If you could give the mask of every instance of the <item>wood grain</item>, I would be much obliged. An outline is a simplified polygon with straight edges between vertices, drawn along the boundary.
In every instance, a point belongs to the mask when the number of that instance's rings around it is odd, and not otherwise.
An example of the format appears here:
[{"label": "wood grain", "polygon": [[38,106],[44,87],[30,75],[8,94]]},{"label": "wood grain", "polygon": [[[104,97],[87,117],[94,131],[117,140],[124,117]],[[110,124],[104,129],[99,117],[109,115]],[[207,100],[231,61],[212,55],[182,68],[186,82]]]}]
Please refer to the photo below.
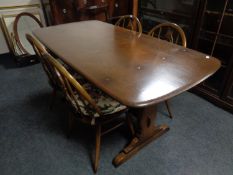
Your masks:
[{"label": "wood grain", "polygon": [[134,32],[99,21],[84,21],[80,22],[67,24],[38,29],[34,32],[35,36],[52,51],[81,74],[101,89],[125,105],[132,107],[141,107],[161,102],[181,93],[193,87],[213,74],[220,66],[219,60],[196,51],[148,36],[143,34],[140,37]]}]

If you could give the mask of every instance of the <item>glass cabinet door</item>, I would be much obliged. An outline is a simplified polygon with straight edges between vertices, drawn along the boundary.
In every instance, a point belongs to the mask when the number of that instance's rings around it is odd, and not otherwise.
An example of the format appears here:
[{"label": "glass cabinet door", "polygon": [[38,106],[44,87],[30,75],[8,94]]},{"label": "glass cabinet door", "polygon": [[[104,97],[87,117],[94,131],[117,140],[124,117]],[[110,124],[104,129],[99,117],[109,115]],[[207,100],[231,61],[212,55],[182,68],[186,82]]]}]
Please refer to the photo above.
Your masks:
[{"label": "glass cabinet door", "polygon": [[198,45],[196,49],[200,51],[213,56],[221,60],[222,67],[211,77],[205,81],[202,85],[204,86],[214,93],[220,96],[222,95],[222,91],[224,91],[225,86],[228,79],[230,70],[227,70],[230,68],[229,65],[231,61],[233,52],[233,25],[228,25],[233,23],[232,2],[233,0],[207,0],[205,9],[203,15],[202,19],[203,19],[202,25],[200,29],[200,33],[198,37]]},{"label": "glass cabinet door", "polygon": [[182,27],[185,32],[187,39],[187,41],[190,41],[191,35],[193,31],[195,19],[199,2],[199,0],[141,0],[139,6],[139,13],[142,23],[145,34],[146,33],[156,25],[160,23],[167,22],[173,22],[177,24]]}]

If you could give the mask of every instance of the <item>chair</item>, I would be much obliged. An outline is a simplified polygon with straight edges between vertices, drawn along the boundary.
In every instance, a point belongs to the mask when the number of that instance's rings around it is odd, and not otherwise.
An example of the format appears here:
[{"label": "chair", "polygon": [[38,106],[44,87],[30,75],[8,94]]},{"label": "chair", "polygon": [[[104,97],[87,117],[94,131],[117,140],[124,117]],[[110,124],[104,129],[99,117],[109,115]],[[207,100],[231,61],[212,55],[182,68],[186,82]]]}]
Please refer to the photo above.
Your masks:
[{"label": "chair", "polygon": [[56,83],[58,82],[56,81],[55,80],[57,76],[53,71],[52,71],[50,63],[45,59],[41,56],[43,55],[47,53],[49,53],[48,52],[44,46],[36,39],[32,36],[28,34],[26,34],[26,37],[29,42],[32,46],[36,54],[36,55],[40,61],[45,72],[48,78],[48,81],[53,90],[52,95],[52,101],[50,105],[50,109],[52,106],[52,104],[57,93],[57,92],[61,90],[61,85]]},{"label": "chair", "polygon": [[186,47],[187,46],[186,37],[184,32],[183,29],[176,24],[175,23],[171,23],[167,22],[168,23],[163,23],[156,26],[149,31],[148,35],[159,38],[163,40],[166,40],[175,44],[178,44],[184,46],[182,47]]},{"label": "chair", "polygon": [[40,15],[38,14],[34,14],[26,12],[21,12],[23,13],[20,13],[15,17],[13,25],[13,30],[10,34],[12,49],[13,52],[16,57],[15,58],[16,63],[19,65],[25,65],[33,63],[37,63],[38,61],[37,57],[36,57],[34,52],[30,45],[27,41],[25,37],[25,33],[32,33],[32,30],[34,30],[38,28],[42,28],[44,26],[43,25],[40,19]]},{"label": "chair", "polygon": [[[87,123],[95,127],[95,132],[96,130],[95,136],[96,140],[95,145],[95,156],[94,160],[93,165],[94,172],[96,172],[99,164],[100,154],[100,148],[101,136],[122,125],[125,122],[117,122],[117,125],[105,131],[102,131],[102,125],[112,122],[119,118],[118,116],[127,111],[127,107],[114,100],[99,89],[88,83],[81,84],[65,69],[66,68],[50,55],[46,53],[42,56],[49,61],[53,68],[54,72],[56,72],[59,78],[59,83],[62,84],[62,88],[66,98],[66,101],[72,112],[69,116],[70,126],[72,125],[72,122],[75,116],[76,119],[80,120],[85,123]],[[134,132],[132,124],[130,120],[126,115],[127,122],[133,134]]]},{"label": "chair", "polygon": [[[184,32],[183,29],[176,24],[174,23],[163,23],[156,26],[149,31],[148,35],[159,38],[163,40],[168,40],[166,41],[171,42],[175,44],[179,44],[183,46],[184,47],[186,47],[187,43],[186,41],[186,37]],[[165,102],[167,110],[168,110],[169,116],[171,118],[173,118],[172,112],[171,112],[169,104],[167,100]]]},{"label": "chair", "polygon": [[140,36],[142,32],[142,27],[140,22],[138,18],[136,16],[130,15],[123,15],[125,16],[121,16],[119,20],[115,23],[115,26],[123,27],[130,30],[135,31],[139,33]]},{"label": "chair", "polygon": [[[47,60],[42,57],[42,55],[47,53],[48,55],[48,52],[41,42],[39,42],[36,38],[29,34],[26,34],[26,37],[29,42],[32,46],[36,54],[36,55],[40,61],[45,72],[48,78],[48,81],[53,90],[52,95],[52,99],[50,103],[50,108],[52,108],[53,103],[56,96],[57,92],[61,91],[61,84],[58,83],[58,81],[56,81],[57,77],[57,74],[52,71],[50,63]],[[60,60],[58,59],[63,65],[64,66],[70,71],[75,78],[82,82],[85,82],[85,79],[80,75],[75,72],[67,65]]]}]

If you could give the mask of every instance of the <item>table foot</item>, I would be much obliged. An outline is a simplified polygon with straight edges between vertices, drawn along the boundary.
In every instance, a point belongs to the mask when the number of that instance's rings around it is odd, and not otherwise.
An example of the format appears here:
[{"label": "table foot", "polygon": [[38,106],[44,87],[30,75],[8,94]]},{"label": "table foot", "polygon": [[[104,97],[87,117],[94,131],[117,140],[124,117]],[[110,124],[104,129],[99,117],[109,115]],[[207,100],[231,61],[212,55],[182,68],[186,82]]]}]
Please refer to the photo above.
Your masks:
[{"label": "table foot", "polygon": [[157,126],[154,130],[150,135],[151,136],[143,137],[135,137],[131,140],[130,144],[126,147],[114,158],[113,163],[115,167],[119,166],[120,165],[129,159],[134,155],[141,149],[148,144],[168,131],[169,129],[170,128],[166,125],[159,125],[161,126]]}]

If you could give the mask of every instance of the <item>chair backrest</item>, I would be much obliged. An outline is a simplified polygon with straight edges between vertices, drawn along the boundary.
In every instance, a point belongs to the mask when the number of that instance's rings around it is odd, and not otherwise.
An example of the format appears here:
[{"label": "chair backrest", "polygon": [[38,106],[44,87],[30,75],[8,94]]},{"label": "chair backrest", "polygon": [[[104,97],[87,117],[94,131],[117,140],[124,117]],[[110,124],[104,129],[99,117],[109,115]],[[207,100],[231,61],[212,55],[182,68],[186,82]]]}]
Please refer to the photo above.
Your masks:
[{"label": "chair backrest", "polygon": [[26,37],[29,42],[32,46],[36,54],[39,58],[40,59],[42,58],[41,55],[47,53],[47,51],[45,47],[46,46],[42,46],[44,45],[34,37],[32,35],[28,34],[26,34]]},{"label": "chair backrest", "polygon": [[49,54],[46,49],[41,42],[36,39],[36,38],[29,34],[26,34],[26,37],[29,42],[32,46],[37,56],[41,63],[43,68],[46,73],[49,80],[49,82],[53,88],[59,88],[60,86],[60,84],[57,84],[57,83],[56,79],[58,78],[56,72],[53,71],[52,67],[48,61],[49,60],[44,59],[43,55],[48,54]]},{"label": "chair backrest", "polygon": [[34,53],[32,49],[26,39],[25,36],[26,33],[32,33],[32,31],[38,28],[42,28],[43,26],[43,25],[40,19],[40,15],[38,13],[38,15],[26,12],[21,12],[23,13],[18,14],[15,19],[13,25],[13,33],[16,44],[15,46],[17,46],[19,51],[23,53],[21,54],[25,54],[29,56],[32,55],[34,55]]},{"label": "chair backrest", "polygon": [[49,54],[44,54],[43,57],[49,62],[52,67],[52,68],[57,74],[59,78],[60,79],[57,79],[62,86],[62,89],[70,105],[74,106],[77,111],[82,115],[82,114],[87,115],[91,117],[96,117],[92,114],[96,113],[100,115],[99,116],[101,115],[101,111],[93,99],[89,94],[77,80],[67,71],[65,67]]},{"label": "chair backrest", "polygon": [[176,24],[174,23],[170,23],[166,22],[168,23],[163,23],[156,26],[149,31],[148,35],[159,38],[165,40],[166,40],[173,43],[182,45],[182,46],[186,47],[187,45],[186,37],[184,32],[183,29]]},{"label": "chair backrest", "polygon": [[[43,45],[37,39],[32,36],[26,33],[26,37],[31,44],[36,54],[39,58],[42,64],[44,69],[47,74],[49,79],[53,86],[58,87],[61,89],[66,97],[70,104],[74,105],[75,109],[77,109],[80,114],[87,114],[92,117],[93,111],[94,111],[100,115],[101,115],[101,111],[100,110],[93,99],[92,98],[88,93],[80,84],[64,67],[61,63],[60,63],[48,53]],[[78,94],[80,98],[76,99]],[[79,108],[81,104],[82,108]]]},{"label": "chair backrest", "polygon": [[115,26],[118,26],[123,27],[130,30],[138,32],[140,35],[142,32],[142,28],[141,24],[139,20],[136,16],[130,15],[123,15],[125,16],[121,16],[119,20],[115,23]]}]

